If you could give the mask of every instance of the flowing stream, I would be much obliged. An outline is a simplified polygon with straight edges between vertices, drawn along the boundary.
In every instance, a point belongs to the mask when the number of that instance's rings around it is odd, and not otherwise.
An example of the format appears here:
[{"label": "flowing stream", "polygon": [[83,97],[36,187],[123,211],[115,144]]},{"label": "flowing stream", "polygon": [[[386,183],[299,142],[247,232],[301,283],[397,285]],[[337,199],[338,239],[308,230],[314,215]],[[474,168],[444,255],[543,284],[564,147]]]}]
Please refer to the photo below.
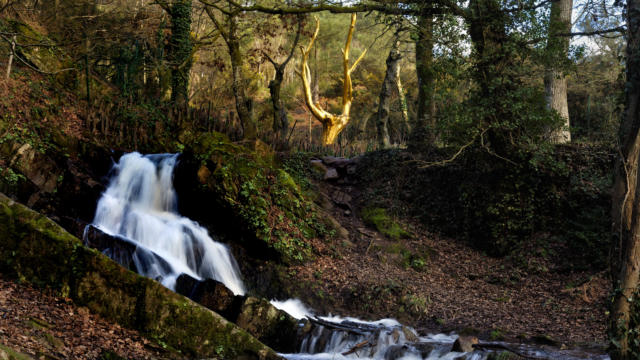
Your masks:
[{"label": "flowing stream", "polygon": [[[136,246],[132,258],[137,270],[140,274],[156,280],[168,288],[175,289],[177,277],[184,273],[199,280],[213,279],[222,283],[238,296],[246,293],[238,266],[227,246],[214,240],[205,229],[193,221],[177,214],[177,197],[172,181],[173,171],[178,159],[178,154],[141,155],[135,152],[124,155],[113,168],[110,183],[98,203],[93,225],[107,234],[117,237]],[[369,322],[353,318],[325,316],[317,318],[325,325],[315,325],[301,341],[298,354],[281,354],[290,360],[317,359],[402,359],[406,360],[425,359],[459,359],[475,360],[486,359],[491,352],[477,350],[471,353],[451,352],[451,346],[458,336],[442,334],[419,336],[414,330],[391,319]],[[511,348],[532,357],[558,359],[609,359],[604,355],[548,349],[512,344]],[[298,319],[316,316],[302,303],[294,298],[286,301],[272,301],[273,305]],[[118,254],[107,249],[104,253],[118,261]]]}]

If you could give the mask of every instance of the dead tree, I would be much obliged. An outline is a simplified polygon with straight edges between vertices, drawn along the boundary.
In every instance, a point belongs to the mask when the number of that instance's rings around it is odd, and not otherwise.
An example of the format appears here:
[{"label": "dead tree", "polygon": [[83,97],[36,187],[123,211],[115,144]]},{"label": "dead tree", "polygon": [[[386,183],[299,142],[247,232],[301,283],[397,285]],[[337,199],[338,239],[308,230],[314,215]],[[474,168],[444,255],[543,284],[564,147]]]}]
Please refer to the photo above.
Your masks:
[{"label": "dead tree", "polygon": [[356,15],[354,12],[351,17],[351,22],[345,46],[343,50],[343,64],[344,78],[342,102],[342,113],[338,115],[333,114],[326,111],[314,103],[311,88],[311,72],[308,65],[308,60],[310,52],[319,32],[320,22],[316,17],[316,29],[307,48],[301,46],[302,57],[300,75],[302,79],[305,98],[305,102],[314,116],[323,126],[323,145],[330,145],[334,143],[338,135],[346,126],[349,122],[350,118],[350,112],[353,98],[352,94],[353,90],[352,85],[351,74],[365,55],[367,51],[365,50],[355,62],[351,66],[349,59],[350,49],[356,22]]}]

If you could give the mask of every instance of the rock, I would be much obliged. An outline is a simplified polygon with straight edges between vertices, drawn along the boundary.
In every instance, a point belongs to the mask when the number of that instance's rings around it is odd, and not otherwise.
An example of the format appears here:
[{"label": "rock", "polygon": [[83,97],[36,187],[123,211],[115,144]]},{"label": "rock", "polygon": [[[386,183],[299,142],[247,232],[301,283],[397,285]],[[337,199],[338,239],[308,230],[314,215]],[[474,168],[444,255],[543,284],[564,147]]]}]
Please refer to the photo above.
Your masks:
[{"label": "rock", "polygon": [[[145,273],[147,269],[143,268],[151,264],[155,264],[167,269],[171,269],[171,265],[152,251],[138,245],[123,237],[109,235],[92,225],[88,225],[85,230],[84,235],[85,245],[98,250],[127,269],[139,273]],[[133,261],[135,259],[144,261]],[[138,266],[144,267],[140,269],[139,270]],[[162,279],[154,279],[159,281]]]},{"label": "rock", "polygon": [[472,352],[474,351],[473,346],[474,344],[478,344],[479,342],[478,338],[473,336],[459,336],[454,343],[451,351],[454,352]]},{"label": "rock", "polygon": [[413,343],[412,346],[418,351],[419,351],[422,358],[427,358],[432,351],[433,351],[435,347],[434,344],[428,343]]},{"label": "rock", "polygon": [[339,178],[339,176],[337,171],[335,168],[331,167],[332,168],[328,168],[324,176],[324,180],[334,180]]},{"label": "rock", "polygon": [[292,353],[298,350],[298,321],[285,312],[274,307],[271,303],[266,300],[253,297],[247,297],[236,320],[236,324],[261,341],[277,351],[283,353]]},{"label": "rock", "polygon": [[329,156],[324,156],[326,157],[322,157],[322,162],[326,165],[330,167],[338,168],[343,169],[350,163],[350,160],[346,158],[337,157]]},{"label": "rock", "polygon": [[125,327],[137,330],[154,342],[160,342],[179,350],[188,358],[207,358],[280,359],[275,352],[251,336],[244,330],[227,321],[223,317],[164,287],[158,283],[127,270],[97,251],[86,247],[77,239],[49,219],[0,194],[0,272],[25,282],[50,289],[59,296],[71,298],[78,305],[88,307],[90,311]]},{"label": "rock", "polygon": [[343,208],[350,210],[352,210],[351,204],[352,198],[350,195],[342,191],[336,191],[332,193],[332,199],[335,204]]},{"label": "rock", "polygon": [[235,296],[232,291],[223,284],[215,280],[210,279],[202,280],[198,280],[186,274],[181,274],[176,281],[176,292],[180,294],[188,297],[194,301],[221,315],[230,321],[235,322],[245,298],[242,296]]},{"label": "rock", "polygon": [[407,342],[418,342],[419,340],[418,336],[414,330],[408,327],[404,326],[402,326],[402,331],[404,334],[405,338]]},{"label": "rock", "polygon": [[323,164],[322,160],[314,159],[310,161],[312,169],[316,170],[317,171],[322,174],[324,174],[327,172],[328,168]]}]

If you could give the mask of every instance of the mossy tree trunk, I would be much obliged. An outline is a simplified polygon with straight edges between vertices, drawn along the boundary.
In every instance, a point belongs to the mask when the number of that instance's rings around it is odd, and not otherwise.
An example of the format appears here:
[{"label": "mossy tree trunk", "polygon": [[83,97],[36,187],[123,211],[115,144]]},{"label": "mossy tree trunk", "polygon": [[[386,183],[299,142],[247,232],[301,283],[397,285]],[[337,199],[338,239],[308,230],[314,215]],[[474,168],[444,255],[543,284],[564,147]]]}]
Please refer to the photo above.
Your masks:
[{"label": "mossy tree trunk", "polygon": [[485,113],[480,126],[488,128],[487,133],[491,148],[496,154],[505,155],[510,147],[511,136],[509,132],[514,125],[510,109],[512,105],[508,101],[519,83],[513,72],[514,66],[513,62],[517,58],[516,45],[512,42],[507,33],[508,14],[501,7],[501,2],[497,0],[471,0],[467,12],[467,21],[469,32],[473,45],[475,66],[474,79],[479,88],[477,98],[481,99],[483,107],[493,111]]},{"label": "mossy tree trunk", "polygon": [[401,55],[398,49],[399,42],[396,40],[393,45],[386,60],[386,72],[381,89],[379,97],[379,102],[376,125],[377,123],[378,140],[380,147],[387,148],[391,146],[388,128],[388,125],[390,113],[390,104],[392,93],[394,87],[400,91],[398,88],[399,64],[401,57]]},{"label": "mossy tree trunk", "polygon": [[229,53],[232,70],[232,91],[235,99],[236,109],[243,131],[243,139],[248,140],[257,138],[257,126],[253,114],[253,103],[251,98],[247,96],[243,84],[243,77],[242,72],[244,61],[244,56],[241,50],[240,38],[239,34],[237,14],[230,10],[222,15],[224,22],[219,19],[211,6],[205,6],[205,10],[226,43]]},{"label": "mossy tree trunk", "polygon": [[620,237],[620,258],[612,261],[619,264],[618,272],[615,287],[613,307],[611,312],[610,331],[612,346],[611,359],[628,359],[637,358],[640,354],[640,347],[637,343],[637,334],[640,329],[640,320],[638,290],[640,271],[640,201],[640,186],[638,182],[640,153],[640,0],[627,0],[627,60],[626,108],[620,132],[623,162],[617,166],[613,200],[613,221],[616,232]]},{"label": "mossy tree trunk", "polygon": [[272,64],[275,70],[275,75],[268,85],[273,107],[273,130],[280,139],[282,141],[286,141],[287,131],[288,133],[289,123],[284,103],[280,96],[281,88],[284,77],[286,67],[292,58],[300,37],[302,22],[300,18],[298,18],[298,25],[296,35],[290,51],[284,62],[278,63],[266,54],[267,58]]},{"label": "mossy tree trunk", "polygon": [[191,22],[192,4],[191,0],[177,0],[168,8],[168,12],[171,18],[171,33],[168,56],[171,66],[171,101],[179,111],[183,111],[187,108],[189,99],[188,94],[189,76],[192,65],[192,59],[193,45],[190,34],[191,30]]},{"label": "mossy tree trunk", "polygon": [[436,138],[434,130],[435,124],[435,105],[433,99],[435,83],[435,74],[433,68],[433,48],[434,44],[433,37],[433,15],[423,15],[418,18],[418,24],[416,42],[416,67],[418,82],[418,94],[417,117],[410,136],[409,147],[410,151],[420,151],[424,146],[433,144]]},{"label": "mossy tree trunk", "polygon": [[571,137],[569,129],[569,116],[567,98],[567,79],[562,69],[561,64],[567,61],[570,38],[559,34],[566,34],[571,32],[571,17],[573,0],[556,0],[552,2],[551,9],[549,31],[547,43],[547,60],[549,64],[545,70],[544,80],[547,105],[550,109],[557,111],[560,116],[564,119],[564,128],[555,129],[551,135],[551,140],[556,143],[565,143],[570,141]]}]

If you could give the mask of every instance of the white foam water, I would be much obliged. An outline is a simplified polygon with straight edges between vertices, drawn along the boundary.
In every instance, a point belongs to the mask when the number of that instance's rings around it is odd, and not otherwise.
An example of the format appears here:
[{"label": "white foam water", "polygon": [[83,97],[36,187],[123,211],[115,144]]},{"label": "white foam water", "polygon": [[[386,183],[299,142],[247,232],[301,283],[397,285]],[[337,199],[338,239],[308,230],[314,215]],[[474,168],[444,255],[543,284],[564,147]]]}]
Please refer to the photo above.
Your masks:
[{"label": "white foam water", "polygon": [[[99,200],[93,225],[110,235],[122,237],[148,251],[135,251],[133,260],[142,275],[155,279],[170,289],[174,289],[177,277],[184,273],[198,279],[213,279],[221,282],[235,294],[241,295],[246,292],[235,260],[226,246],[212,239],[207,230],[188,218],[180,216],[177,211],[177,197],[172,183],[173,171],[177,161],[178,154],[143,155],[133,152],[122,156],[113,169],[114,173],[107,189]],[[149,256],[149,250],[158,256]]]}]

